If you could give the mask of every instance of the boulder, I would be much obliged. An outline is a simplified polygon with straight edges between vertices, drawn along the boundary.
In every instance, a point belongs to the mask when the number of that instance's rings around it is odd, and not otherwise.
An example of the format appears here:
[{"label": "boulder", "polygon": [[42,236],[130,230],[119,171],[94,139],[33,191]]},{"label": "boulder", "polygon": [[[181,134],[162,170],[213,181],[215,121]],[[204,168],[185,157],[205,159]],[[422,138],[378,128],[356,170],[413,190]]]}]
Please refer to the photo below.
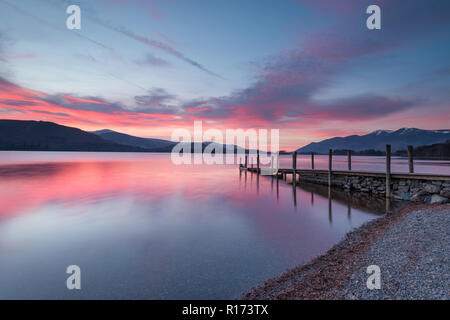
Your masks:
[{"label": "boulder", "polygon": [[403,200],[408,201],[412,198],[411,197],[408,193],[402,192],[395,192],[394,194],[393,192],[393,197],[398,200]]},{"label": "boulder", "polygon": [[414,202],[422,202],[424,201],[426,196],[427,196],[427,192],[425,190],[421,190],[415,193],[414,193],[410,200]]},{"label": "boulder", "polygon": [[447,198],[450,198],[450,189],[444,188],[446,189],[441,190],[440,195]]},{"label": "boulder", "polygon": [[426,186],[425,184],[424,190],[429,193],[432,194],[433,194],[439,193],[440,189],[440,186],[432,184],[427,184]]},{"label": "boulder", "polygon": [[449,199],[445,197],[439,196],[441,195],[434,194],[431,198],[430,202],[431,204],[435,203],[439,204],[437,203],[445,203],[449,202]]}]

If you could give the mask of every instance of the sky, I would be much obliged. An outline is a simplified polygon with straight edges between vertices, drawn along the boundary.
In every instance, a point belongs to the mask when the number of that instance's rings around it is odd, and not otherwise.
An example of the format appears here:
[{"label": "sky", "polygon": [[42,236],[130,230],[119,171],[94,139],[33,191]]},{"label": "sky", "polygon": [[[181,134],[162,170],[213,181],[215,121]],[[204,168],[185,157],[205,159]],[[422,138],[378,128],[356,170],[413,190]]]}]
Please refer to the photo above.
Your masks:
[{"label": "sky", "polygon": [[[174,130],[180,128],[192,129],[195,120],[202,120],[204,129],[280,129],[280,149],[289,150],[330,137],[363,134],[379,129],[394,130],[404,127],[414,127],[426,129],[450,129],[450,0],[339,0],[82,0],[0,0],[0,118],[7,119],[50,121],[87,130],[110,129],[138,136],[169,139]],[[71,30],[66,27],[66,7],[74,4],[81,8],[81,30]],[[381,8],[381,30],[368,30],[366,8],[374,3]]]}]

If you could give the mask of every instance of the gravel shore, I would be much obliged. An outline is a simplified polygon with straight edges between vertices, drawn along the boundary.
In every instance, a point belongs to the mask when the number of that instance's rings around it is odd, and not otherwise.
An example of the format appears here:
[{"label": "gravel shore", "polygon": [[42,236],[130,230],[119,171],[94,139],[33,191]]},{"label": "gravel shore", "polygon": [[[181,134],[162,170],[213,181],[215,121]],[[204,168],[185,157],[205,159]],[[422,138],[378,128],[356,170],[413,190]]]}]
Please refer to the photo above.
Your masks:
[{"label": "gravel shore", "polygon": [[[243,299],[450,299],[450,269],[449,265],[450,239],[450,204],[438,205],[423,204],[421,205],[410,205],[390,215],[374,220],[347,234],[346,238],[323,255],[314,259],[311,263],[292,269],[244,295]],[[369,276],[366,272],[368,265],[378,265],[381,271],[381,289],[369,290],[365,284]]]}]

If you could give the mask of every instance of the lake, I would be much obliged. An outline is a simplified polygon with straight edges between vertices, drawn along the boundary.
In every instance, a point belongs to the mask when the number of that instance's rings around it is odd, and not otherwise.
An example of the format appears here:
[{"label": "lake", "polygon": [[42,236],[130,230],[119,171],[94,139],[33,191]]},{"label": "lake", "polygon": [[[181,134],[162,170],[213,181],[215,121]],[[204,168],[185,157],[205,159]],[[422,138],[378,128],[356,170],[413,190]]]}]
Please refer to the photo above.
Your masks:
[{"label": "lake", "polygon": [[[383,214],[383,200],[354,198],[340,191],[333,191],[332,198],[328,199],[326,187],[307,185],[294,188],[283,181],[248,173],[239,174],[237,165],[173,165],[168,154],[127,153],[36,152],[0,152],[0,299],[220,299],[237,298],[253,287],[328,250],[354,228]],[[383,171],[383,157],[353,157],[353,169]],[[445,162],[417,161],[416,172],[450,174],[449,164]],[[66,267],[77,264],[81,269],[82,290],[67,290],[66,285]],[[394,159],[392,171],[407,172],[407,162],[403,159]],[[334,169],[346,168],[345,157],[335,157]],[[326,157],[316,156],[316,169],[327,168]],[[309,168],[309,156],[299,156],[299,168]],[[290,156],[284,156],[281,162],[286,167],[290,166]]]}]

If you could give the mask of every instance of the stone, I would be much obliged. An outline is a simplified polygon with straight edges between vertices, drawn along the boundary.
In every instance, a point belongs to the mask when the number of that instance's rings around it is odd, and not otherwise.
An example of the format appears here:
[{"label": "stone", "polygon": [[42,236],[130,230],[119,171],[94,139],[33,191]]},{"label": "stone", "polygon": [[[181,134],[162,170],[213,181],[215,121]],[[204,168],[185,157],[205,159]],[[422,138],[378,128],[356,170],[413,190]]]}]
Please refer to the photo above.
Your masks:
[{"label": "stone", "polygon": [[393,197],[398,200],[403,200],[407,201],[411,200],[411,195],[409,193],[405,192],[397,192],[393,194]]},{"label": "stone", "polygon": [[439,196],[441,195],[434,194],[431,198],[430,202],[431,204],[435,203],[439,204],[440,203],[445,203],[449,202],[449,199],[445,197]]},{"label": "stone", "polygon": [[419,187],[421,183],[419,182],[421,181],[415,180],[414,179],[411,183],[411,188],[415,188]]},{"label": "stone", "polygon": [[427,196],[427,192],[425,190],[421,190],[415,193],[414,193],[410,200],[414,202],[420,202],[425,201],[425,197]]},{"label": "stone", "polygon": [[450,189],[444,188],[446,189],[441,190],[440,195],[447,198],[450,198]]},{"label": "stone", "polygon": [[439,193],[441,188],[440,187],[440,186],[433,184],[427,184],[426,186],[425,184],[424,190],[429,193],[434,194]]}]

